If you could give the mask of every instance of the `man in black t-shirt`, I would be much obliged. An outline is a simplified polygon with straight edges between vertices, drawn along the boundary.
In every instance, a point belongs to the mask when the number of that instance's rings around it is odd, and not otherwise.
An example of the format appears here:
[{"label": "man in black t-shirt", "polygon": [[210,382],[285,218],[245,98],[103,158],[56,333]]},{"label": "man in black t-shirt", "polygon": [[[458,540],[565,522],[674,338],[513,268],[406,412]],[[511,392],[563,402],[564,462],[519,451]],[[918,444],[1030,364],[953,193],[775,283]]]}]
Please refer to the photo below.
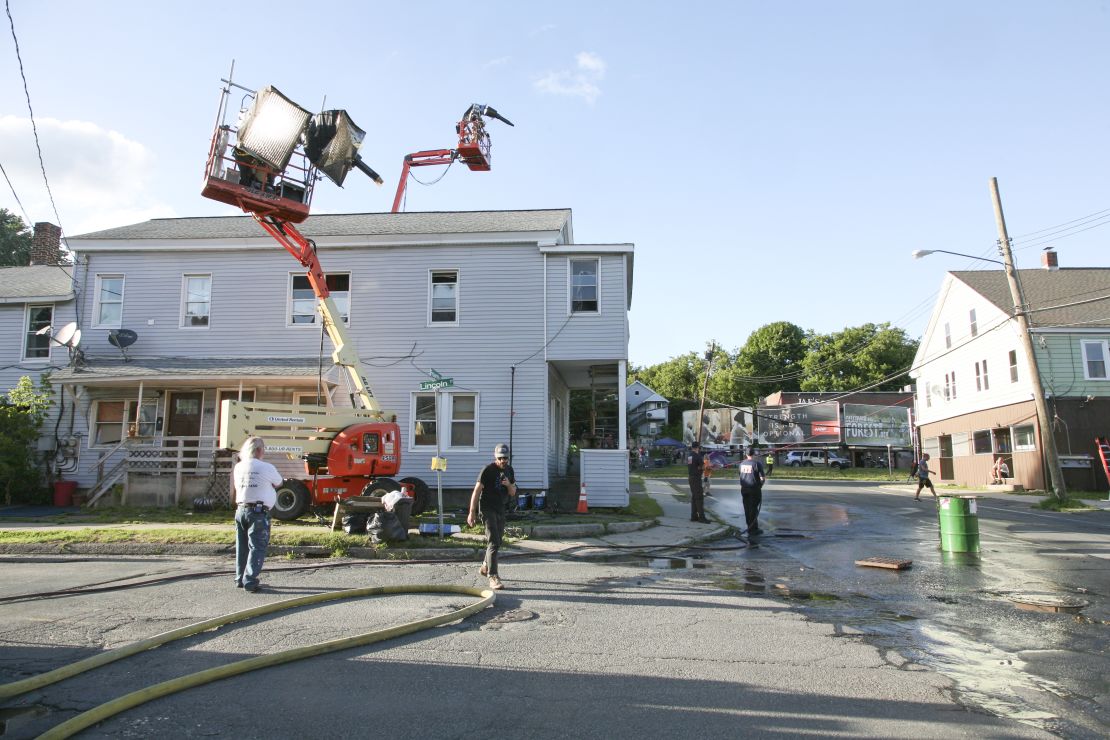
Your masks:
[{"label": "man in black t-shirt", "polygon": [[686,460],[688,468],[688,479],[691,492],[691,521],[709,523],[704,513],[704,493],[702,477],[704,462],[704,458],[698,442],[693,442]]},{"label": "man in black t-shirt", "polygon": [[487,540],[486,554],[479,574],[489,577],[490,588],[500,590],[503,586],[498,574],[498,563],[497,558],[504,534],[506,505],[516,494],[515,474],[509,462],[509,447],[505,444],[498,444],[494,451],[494,462],[484,467],[479,476],[472,493],[467,521],[468,526],[475,526],[479,510],[484,523]]}]

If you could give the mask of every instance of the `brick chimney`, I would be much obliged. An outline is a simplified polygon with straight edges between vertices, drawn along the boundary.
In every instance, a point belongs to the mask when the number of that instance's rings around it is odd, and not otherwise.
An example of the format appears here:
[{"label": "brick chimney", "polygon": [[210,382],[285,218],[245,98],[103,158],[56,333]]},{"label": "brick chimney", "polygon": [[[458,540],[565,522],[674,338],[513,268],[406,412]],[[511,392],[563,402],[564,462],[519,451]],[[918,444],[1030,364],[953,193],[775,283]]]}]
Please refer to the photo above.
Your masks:
[{"label": "brick chimney", "polygon": [[1047,248],[1042,254],[1042,266],[1044,269],[1054,271],[1059,269],[1057,254],[1053,248]]},{"label": "brick chimney", "polygon": [[48,222],[38,222],[34,224],[30,258],[30,265],[58,265],[66,263],[60,248],[61,228]]}]

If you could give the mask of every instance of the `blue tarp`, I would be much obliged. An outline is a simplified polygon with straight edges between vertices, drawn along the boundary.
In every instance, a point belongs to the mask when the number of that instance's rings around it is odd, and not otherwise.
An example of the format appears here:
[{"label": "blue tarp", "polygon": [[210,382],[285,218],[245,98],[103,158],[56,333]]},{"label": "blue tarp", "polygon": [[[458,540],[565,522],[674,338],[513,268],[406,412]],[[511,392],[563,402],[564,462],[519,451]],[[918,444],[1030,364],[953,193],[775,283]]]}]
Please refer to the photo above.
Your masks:
[{"label": "blue tarp", "polygon": [[684,447],[684,444],[669,437],[664,437],[656,440],[655,439],[654,446],[659,447]]}]

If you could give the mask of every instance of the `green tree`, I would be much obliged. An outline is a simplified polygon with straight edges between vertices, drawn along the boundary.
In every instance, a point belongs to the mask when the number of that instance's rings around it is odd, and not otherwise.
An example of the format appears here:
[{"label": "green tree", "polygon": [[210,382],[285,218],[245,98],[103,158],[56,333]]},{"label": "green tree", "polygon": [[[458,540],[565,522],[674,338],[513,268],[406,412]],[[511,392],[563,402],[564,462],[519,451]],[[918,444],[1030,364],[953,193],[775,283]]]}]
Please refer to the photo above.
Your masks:
[{"label": "green tree", "polygon": [[20,218],[6,209],[0,207],[0,266],[25,266],[30,264],[30,260],[32,240],[32,232]]},{"label": "green tree", "polygon": [[804,371],[800,391],[847,391],[877,383],[872,390],[897,390],[910,382],[907,372],[917,351],[917,341],[908,338],[904,330],[893,327],[888,323],[876,324],[869,323],[829,334],[809,334],[806,339],[807,352],[802,363]]},{"label": "green tree", "polygon": [[678,399],[696,399],[700,397],[705,368],[705,361],[702,356],[693,351],[656,365],[645,368],[634,368],[629,374],[629,382],[639,380],[657,393],[671,401]]},{"label": "green tree", "polygon": [[806,355],[805,330],[791,322],[781,321],[765,325],[752,332],[745,344],[737,353],[735,360],[727,371],[729,377],[727,381],[732,389],[733,404],[743,406],[755,406],[765,396],[778,391],[801,391],[802,362]]},{"label": "green tree", "polygon": [[0,494],[8,506],[14,501],[34,502],[42,498],[43,471],[36,448],[42,424],[51,402],[49,386],[44,382],[42,388],[36,389],[28,376],[22,376],[16,386],[0,402]]}]

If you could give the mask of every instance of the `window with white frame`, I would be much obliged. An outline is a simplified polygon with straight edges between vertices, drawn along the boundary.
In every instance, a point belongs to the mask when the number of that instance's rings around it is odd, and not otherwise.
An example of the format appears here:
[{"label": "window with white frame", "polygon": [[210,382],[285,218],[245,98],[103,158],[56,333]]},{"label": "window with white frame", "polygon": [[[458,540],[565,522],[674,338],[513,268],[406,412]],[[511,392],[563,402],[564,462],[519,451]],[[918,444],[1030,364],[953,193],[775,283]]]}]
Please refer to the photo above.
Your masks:
[{"label": "window with white frame", "polygon": [[931,408],[932,404],[932,400],[931,389],[930,385],[928,381],[924,381],[926,407]]},{"label": "window with white frame", "polygon": [[103,275],[97,274],[95,282],[94,307],[93,311],[95,326],[101,328],[120,328],[122,324],[122,310],[124,295],[125,276],[121,274]]},{"label": "window with white frame", "polygon": [[977,336],[978,332],[976,311],[973,307],[969,312],[969,316],[970,334],[973,337]]},{"label": "window with white frame", "polygon": [[983,389],[984,391],[989,390],[989,381],[987,361],[986,359],[982,359],[982,377]]},{"label": "window with white frame", "polygon": [[[316,324],[318,320],[316,308],[317,300],[307,275],[292,273],[290,281],[289,305],[291,310],[288,319],[288,325],[309,325]],[[326,277],[326,286],[344,324],[349,324],[350,296],[350,273],[329,273]]]},{"label": "window with white frame", "polygon": [[23,358],[27,360],[48,360],[50,353],[50,330],[53,323],[54,305],[28,305],[27,310],[27,317]]},{"label": "window with white frame", "polygon": [[1083,340],[1081,343],[1083,356],[1085,380],[1108,380],[1107,367],[1107,361],[1110,354],[1107,340]]},{"label": "window with white frame", "polygon": [[293,404],[296,406],[315,406],[326,407],[328,399],[326,391],[321,391],[318,395],[317,391],[303,392],[298,391],[293,393]]},{"label": "window with white frame", "polygon": [[989,379],[986,358],[980,362],[975,362],[975,367],[976,387],[977,391],[982,391],[989,390]]},{"label": "window with white frame", "polygon": [[1008,354],[1009,366],[1011,383],[1015,383],[1018,382],[1017,351],[1012,349]]},{"label": "window with white frame", "polygon": [[974,366],[976,383],[976,387],[977,391],[983,391],[982,384],[981,371],[979,362],[976,362]]},{"label": "window with white frame", "polygon": [[449,395],[450,401],[450,433],[449,448],[469,448],[473,449],[477,447],[477,396],[473,394],[461,394],[453,393]]},{"label": "window with white frame", "polygon": [[954,370],[951,374],[951,397],[953,400],[957,398],[956,376]]},{"label": "window with white frame", "polygon": [[437,443],[437,427],[436,400],[437,393],[418,393],[413,395],[412,432],[410,436],[412,447],[435,447]]},{"label": "window with white frame", "polygon": [[143,400],[141,408],[136,400],[101,400],[96,402],[93,414],[92,446],[109,446],[119,443],[125,436],[140,439],[153,437],[156,429],[157,400]]},{"label": "window with white frame", "polygon": [[1034,426],[1030,425],[1013,427],[1013,446],[1015,451],[1027,451],[1036,449],[1035,444]]},{"label": "window with white frame", "polygon": [[476,394],[464,393],[413,393],[411,447],[435,447],[440,426],[438,400],[444,399],[444,427],[448,432],[440,442],[443,449],[477,449],[478,406]]},{"label": "window with white frame", "polygon": [[598,287],[599,283],[599,260],[595,258],[589,259],[570,259],[570,291],[571,313],[599,313]]},{"label": "window with white frame", "polygon": [[429,277],[429,324],[444,325],[458,325],[458,281],[459,275],[457,270],[431,270]]},{"label": "window with white frame", "polygon": [[950,349],[952,345],[951,331],[950,324],[946,322],[944,325],[945,343],[946,349]]},{"label": "window with white frame", "polygon": [[182,294],[182,327],[207,328],[210,322],[212,276],[210,274],[187,274],[183,276]]}]

